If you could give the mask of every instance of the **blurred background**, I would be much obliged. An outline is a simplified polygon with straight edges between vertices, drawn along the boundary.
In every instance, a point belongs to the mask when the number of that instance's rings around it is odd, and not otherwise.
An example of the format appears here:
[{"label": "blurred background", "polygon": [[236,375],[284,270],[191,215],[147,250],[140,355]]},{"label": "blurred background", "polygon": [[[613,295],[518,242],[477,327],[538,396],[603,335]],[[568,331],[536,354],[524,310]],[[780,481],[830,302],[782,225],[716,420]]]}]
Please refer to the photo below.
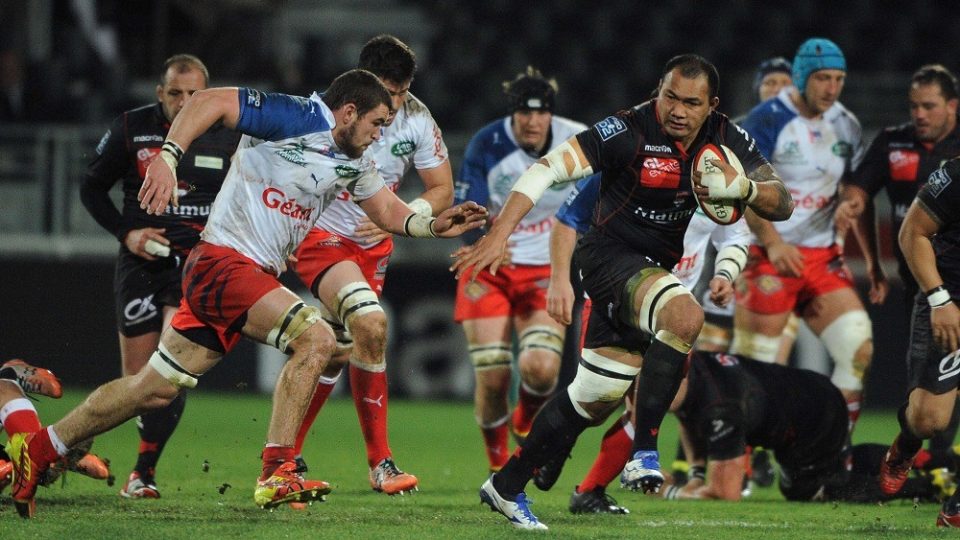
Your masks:
[{"label": "blurred background", "polygon": [[[660,67],[675,53],[696,52],[715,62],[721,74],[720,110],[736,117],[754,106],[753,77],[758,62],[772,56],[792,57],[800,42],[814,34],[834,40],[845,52],[850,70],[841,101],[860,118],[868,143],[881,127],[909,121],[906,97],[910,74],[924,63],[940,62],[956,72],[960,66],[960,32],[955,31],[960,9],[955,1],[916,0],[910,3],[865,0],[786,2],[655,2],[623,0],[585,2],[572,0],[459,2],[436,0],[383,1],[229,0],[0,0],[0,265],[0,359],[19,357],[56,370],[69,386],[93,386],[120,375],[112,286],[117,241],[94,223],[78,199],[84,169],[112,118],[127,109],[153,102],[163,60],[175,53],[196,53],[210,69],[213,86],[240,85],[304,95],[323,88],[335,75],[354,66],[362,44],[378,33],[392,33],[411,45],[418,55],[419,70],[411,90],[429,106],[443,130],[456,172],[471,134],[507,111],[500,85],[531,63],[559,81],[558,114],[588,123],[645,100],[657,83]],[[391,320],[389,369],[394,396],[469,399],[472,395],[472,374],[461,329],[452,320],[454,281],[445,269],[456,241],[400,241],[392,262],[384,298]],[[867,407],[887,407],[901,403],[905,387],[905,351],[910,323],[901,316],[903,299],[889,247],[895,239],[881,232],[893,291],[884,306],[871,306],[877,352],[867,385]],[[246,391],[268,388],[282,359],[271,350],[246,343],[203,379],[203,386]],[[849,260],[863,287],[863,261],[853,252]],[[405,200],[419,191],[417,180],[406,183]],[[296,282],[287,284],[308,296]]]}]

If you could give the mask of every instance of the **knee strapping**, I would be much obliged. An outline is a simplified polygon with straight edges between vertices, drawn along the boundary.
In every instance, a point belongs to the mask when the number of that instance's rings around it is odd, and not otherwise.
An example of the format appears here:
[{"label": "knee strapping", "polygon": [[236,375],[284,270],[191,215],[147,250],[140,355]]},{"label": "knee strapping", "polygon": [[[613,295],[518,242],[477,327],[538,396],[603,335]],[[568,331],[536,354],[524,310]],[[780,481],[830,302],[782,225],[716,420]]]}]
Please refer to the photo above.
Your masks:
[{"label": "knee strapping", "polygon": [[734,332],[734,336],[730,346],[730,352],[760,361],[768,363],[775,363],[780,346],[781,338],[769,336],[748,330],[737,328]]},{"label": "knee strapping", "polygon": [[337,343],[336,347],[338,351],[350,350],[353,346],[353,339],[351,334],[337,316],[330,311],[325,305],[321,304],[320,309],[322,319],[330,326],[334,333]]},{"label": "knee strapping", "polygon": [[519,337],[519,350],[521,354],[530,350],[543,350],[555,353],[557,356],[561,356],[563,351],[564,335],[552,326],[544,325],[532,325],[524,330]]},{"label": "knee strapping", "polygon": [[337,315],[348,331],[352,323],[356,318],[369,313],[378,312],[384,312],[379,302],[379,298],[366,282],[352,282],[344,286],[337,294]]},{"label": "knee strapping", "polygon": [[641,369],[602,357],[591,349],[584,349],[575,377],[566,390],[578,414],[590,420],[593,416],[579,404],[581,403],[613,402],[621,399]]},{"label": "knee strapping", "polygon": [[[658,314],[669,301],[676,297],[684,295],[693,296],[674,274],[656,272],[660,275],[647,291],[642,300],[636,325],[640,329],[651,334],[656,334],[656,323]],[[628,291],[633,299],[635,288],[645,280],[651,278],[652,274],[642,275]]]},{"label": "knee strapping", "polygon": [[499,342],[477,345],[469,345],[469,355],[475,370],[479,371],[502,368],[511,368],[512,354],[511,349],[508,343]]},{"label": "knee strapping", "polygon": [[831,380],[839,389],[857,391],[863,388],[862,382],[865,370],[869,363],[869,358],[857,358],[857,354],[865,343],[872,342],[872,327],[871,322],[866,312],[862,310],[855,310],[842,314],[821,332],[820,337],[834,362],[834,369]]},{"label": "knee strapping", "polygon": [[301,300],[291,305],[277,320],[267,337],[266,343],[286,354],[290,353],[289,344],[296,339],[312,326],[319,323],[325,325],[333,336],[335,335],[332,329],[322,318],[320,309],[303,303]]},{"label": "knee strapping", "polygon": [[157,349],[149,359],[148,364],[163,377],[177,388],[194,388],[198,382],[199,374],[195,374],[185,369],[166,348],[163,343],[160,343]]}]

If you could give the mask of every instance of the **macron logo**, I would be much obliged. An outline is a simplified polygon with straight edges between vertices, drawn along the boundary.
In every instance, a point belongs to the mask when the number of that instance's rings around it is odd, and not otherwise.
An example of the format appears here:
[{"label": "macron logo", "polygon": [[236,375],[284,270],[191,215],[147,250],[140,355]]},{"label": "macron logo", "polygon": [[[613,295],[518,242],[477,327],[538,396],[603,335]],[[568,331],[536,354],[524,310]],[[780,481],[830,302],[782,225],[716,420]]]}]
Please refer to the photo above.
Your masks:
[{"label": "macron logo", "polygon": [[650,152],[672,153],[672,147],[665,145],[644,145],[644,151]]}]

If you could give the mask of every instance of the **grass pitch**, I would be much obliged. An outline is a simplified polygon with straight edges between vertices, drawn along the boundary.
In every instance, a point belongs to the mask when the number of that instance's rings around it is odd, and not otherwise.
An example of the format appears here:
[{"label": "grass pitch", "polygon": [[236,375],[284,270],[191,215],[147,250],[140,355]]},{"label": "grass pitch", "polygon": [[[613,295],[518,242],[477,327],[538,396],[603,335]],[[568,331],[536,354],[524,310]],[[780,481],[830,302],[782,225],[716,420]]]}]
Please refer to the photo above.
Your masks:
[{"label": "grass pitch", "polygon": [[[110,459],[118,481],[113,487],[72,473],[63,485],[39,489],[37,519],[21,520],[12,507],[8,490],[0,495],[0,539],[36,538],[379,538],[400,539],[445,538],[511,538],[530,533],[513,529],[504,518],[480,506],[477,490],[486,475],[486,461],[470,403],[393,402],[390,409],[391,442],[398,466],[420,477],[421,491],[413,495],[389,497],[369,490],[364,447],[350,399],[331,400],[316,421],[305,451],[311,478],[326,480],[335,486],[326,503],[316,503],[305,511],[264,511],[253,505],[252,494],[270,410],[268,397],[211,393],[198,390],[190,393],[185,414],[159,465],[157,480],[163,498],[149,501],[123,500],[116,494],[135,461],[138,437],[132,421],[98,438],[92,451]],[[881,506],[825,503],[786,503],[775,487],[756,489],[752,497],[740,503],[672,501],[626,492],[613,484],[608,491],[632,512],[625,516],[574,516],[567,511],[568,497],[595,457],[604,428],[592,428],[583,435],[553,492],[541,493],[530,483],[528,494],[535,500],[534,511],[551,529],[544,534],[558,538],[753,539],[948,538],[956,533],[935,528],[937,505],[898,501]],[[889,442],[897,431],[893,413],[866,412],[857,427],[856,442]],[[52,422],[85,397],[85,392],[70,391],[60,400],[43,399],[37,406],[44,422]],[[675,443],[675,421],[669,416],[661,438],[661,450],[670,456]]]}]

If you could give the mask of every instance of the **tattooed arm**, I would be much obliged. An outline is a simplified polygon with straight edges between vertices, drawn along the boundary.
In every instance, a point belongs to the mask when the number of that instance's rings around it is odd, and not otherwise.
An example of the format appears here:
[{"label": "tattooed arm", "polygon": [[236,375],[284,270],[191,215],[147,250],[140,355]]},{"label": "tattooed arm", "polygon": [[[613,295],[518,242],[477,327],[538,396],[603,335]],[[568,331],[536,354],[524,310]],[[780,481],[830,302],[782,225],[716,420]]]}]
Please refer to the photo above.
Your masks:
[{"label": "tattooed arm", "polygon": [[794,207],[794,201],[783,183],[777,175],[772,166],[768,164],[764,164],[748,175],[749,179],[754,181],[759,195],[748,205],[757,215],[771,221],[785,221],[791,217]]}]

